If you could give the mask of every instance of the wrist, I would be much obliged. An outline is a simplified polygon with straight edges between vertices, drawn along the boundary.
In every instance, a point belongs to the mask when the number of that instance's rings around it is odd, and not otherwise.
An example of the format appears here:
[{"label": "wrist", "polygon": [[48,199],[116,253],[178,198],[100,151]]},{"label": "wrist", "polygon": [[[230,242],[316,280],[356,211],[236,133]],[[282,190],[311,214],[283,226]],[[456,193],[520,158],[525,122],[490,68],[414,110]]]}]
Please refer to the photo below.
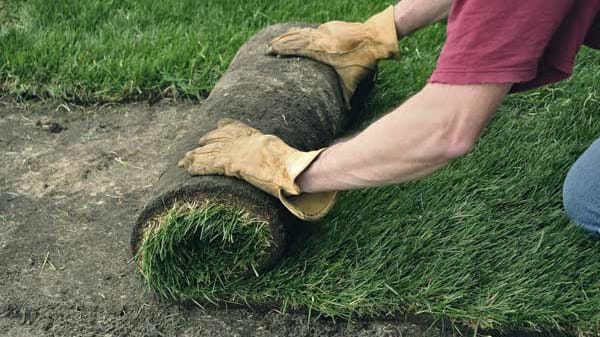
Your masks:
[{"label": "wrist", "polygon": [[410,27],[410,17],[407,17],[406,12],[399,6],[394,6],[394,22],[398,41],[399,41],[406,36],[414,29]]},{"label": "wrist", "polygon": [[326,186],[323,186],[323,182],[328,180],[325,176],[322,166],[325,161],[329,147],[319,154],[319,155],[304,171],[300,173],[296,179],[296,183],[302,193],[313,193],[326,191]]}]

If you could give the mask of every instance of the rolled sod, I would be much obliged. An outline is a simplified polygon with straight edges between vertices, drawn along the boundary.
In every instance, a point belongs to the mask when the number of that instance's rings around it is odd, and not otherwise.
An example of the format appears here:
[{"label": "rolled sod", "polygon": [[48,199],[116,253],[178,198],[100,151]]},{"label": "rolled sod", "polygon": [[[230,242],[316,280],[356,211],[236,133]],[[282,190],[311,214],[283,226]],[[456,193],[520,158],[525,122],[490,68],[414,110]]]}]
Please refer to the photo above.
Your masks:
[{"label": "rolled sod", "polygon": [[149,289],[161,295],[177,299],[210,298],[211,289],[220,288],[242,278],[255,277],[278,261],[286,245],[286,229],[298,222],[275,198],[238,179],[221,176],[192,176],[176,165],[186,152],[196,148],[198,139],[207,132],[215,129],[218,120],[226,117],[239,120],[267,134],[277,135],[290,145],[304,151],[317,149],[326,146],[343,131],[360,109],[363,98],[371,88],[372,77],[361,85],[352,103],[353,108],[350,112],[344,103],[338,77],[331,67],[309,59],[296,57],[280,58],[266,55],[267,45],[275,37],[294,27],[307,27],[303,24],[280,24],[263,29],[241,47],[225,73],[189,124],[189,131],[176,143],[167,159],[169,164],[153,187],[152,198],[146,205],[136,221],[131,238],[131,249],[139,269]]}]

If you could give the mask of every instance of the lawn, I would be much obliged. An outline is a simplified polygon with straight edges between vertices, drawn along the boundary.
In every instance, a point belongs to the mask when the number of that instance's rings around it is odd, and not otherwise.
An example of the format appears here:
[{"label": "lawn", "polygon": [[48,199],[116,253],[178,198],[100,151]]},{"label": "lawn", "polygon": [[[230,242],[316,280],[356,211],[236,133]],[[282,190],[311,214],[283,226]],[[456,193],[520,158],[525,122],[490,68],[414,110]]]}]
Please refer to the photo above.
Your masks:
[{"label": "lawn", "polygon": [[[306,241],[293,243],[292,254],[271,271],[253,279],[234,283],[213,293],[214,297],[241,302],[278,302],[282,308],[300,307],[332,317],[383,317],[406,312],[433,315],[476,326],[501,329],[524,328],[579,330],[590,335],[600,333],[600,240],[593,240],[570,224],[561,207],[561,183],[574,160],[600,133],[600,53],[585,48],[580,54],[573,79],[541,89],[509,97],[472,153],[421,181],[401,185],[346,192],[330,216],[314,225],[314,232]],[[11,95],[22,99],[46,98],[83,103],[181,97],[200,99],[208,93],[242,43],[263,26],[284,21],[320,22],[332,19],[361,20],[384,8],[387,2],[357,1],[272,0],[159,1],[151,0],[23,1],[9,0],[0,5],[0,95]],[[444,38],[444,25],[438,24],[421,31],[401,42],[402,61],[383,63],[363,125],[395,106],[422,87],[434,66]]]}]

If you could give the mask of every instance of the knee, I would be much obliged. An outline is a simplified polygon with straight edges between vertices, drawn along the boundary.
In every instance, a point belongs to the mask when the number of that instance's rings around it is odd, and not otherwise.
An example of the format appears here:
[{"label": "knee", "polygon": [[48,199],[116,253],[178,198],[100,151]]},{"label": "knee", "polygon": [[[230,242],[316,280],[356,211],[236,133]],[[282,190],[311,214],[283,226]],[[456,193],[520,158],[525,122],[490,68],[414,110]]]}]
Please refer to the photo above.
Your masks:
[{"label": "knee", "polygon": [[580,158],[570,170],[565,180],[563,188],[563,204],[567,215],[574,223],[588,232],[600,235],[600,174],[586,169],[590,166],[580,161],[586,158]]}]

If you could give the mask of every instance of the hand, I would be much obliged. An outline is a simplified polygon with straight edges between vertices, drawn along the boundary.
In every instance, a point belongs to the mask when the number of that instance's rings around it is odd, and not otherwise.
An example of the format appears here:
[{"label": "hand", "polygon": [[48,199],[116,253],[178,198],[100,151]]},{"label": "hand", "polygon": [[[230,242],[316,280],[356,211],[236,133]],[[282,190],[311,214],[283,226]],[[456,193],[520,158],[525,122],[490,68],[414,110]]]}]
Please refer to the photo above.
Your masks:
[{"label": "hand", "polygon": [[295,215],[304,220],[315,220],[325,215],[333,205],[336,196],[336,192],[302,194],[295,181],[296,177],[310,165],[324,149],[307,152],[296,150],[274,135],[266,135],[255,129],[241,122],[229,119],[224,119],[218,122],[218,128],[208,133],[199,140],[200,147],[187,153],[184,158],[179,161],[178,166],[184,168],[192,175],[220,174],[239,178],[276,197]]},{"label": "hand", "polygon": [[399,56],[399,53],[393,6],[389,6],[386,10],[372,17],[364,23],[351,23],[339,21],[334,21],[323,24],[316,28],[294,28],[282,35],[272,40],[268,47],[269,53],[280,55],[295,55],[307,57],[325,63],[334,67],[341,79],[344,97],[348,104],[358,85],[370,72],[374,71],[378,60]]}]

